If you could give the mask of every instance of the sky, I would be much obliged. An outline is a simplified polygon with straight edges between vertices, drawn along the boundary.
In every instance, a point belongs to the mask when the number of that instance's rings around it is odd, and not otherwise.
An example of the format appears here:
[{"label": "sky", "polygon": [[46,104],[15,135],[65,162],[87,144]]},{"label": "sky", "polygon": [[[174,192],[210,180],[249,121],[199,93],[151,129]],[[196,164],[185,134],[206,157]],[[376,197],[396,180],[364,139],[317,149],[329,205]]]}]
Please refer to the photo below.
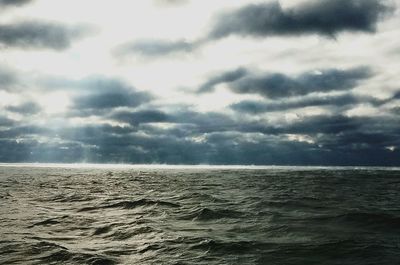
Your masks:
[{"label": "sky", "polygon": [[251,165],[341,165],[400,166],[400,21],[399,0],[282,0],[278,1],[222,0],[154,0],[142,1],[120,0],[0,0],[0,162],[115,163]]}]

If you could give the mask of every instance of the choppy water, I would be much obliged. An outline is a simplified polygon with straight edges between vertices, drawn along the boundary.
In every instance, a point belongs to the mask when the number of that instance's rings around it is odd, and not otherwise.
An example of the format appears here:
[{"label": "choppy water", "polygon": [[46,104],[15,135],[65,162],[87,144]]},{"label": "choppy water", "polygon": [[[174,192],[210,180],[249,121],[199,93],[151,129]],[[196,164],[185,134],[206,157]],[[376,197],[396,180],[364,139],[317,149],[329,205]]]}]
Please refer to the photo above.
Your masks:
[{"label": "choppy water", "polygon": [[380,169],[300,168],[233,169],[179,168],[116,168],[8,167],[0,166],[0,264],[248,264],[400,264],[400,171]]}]

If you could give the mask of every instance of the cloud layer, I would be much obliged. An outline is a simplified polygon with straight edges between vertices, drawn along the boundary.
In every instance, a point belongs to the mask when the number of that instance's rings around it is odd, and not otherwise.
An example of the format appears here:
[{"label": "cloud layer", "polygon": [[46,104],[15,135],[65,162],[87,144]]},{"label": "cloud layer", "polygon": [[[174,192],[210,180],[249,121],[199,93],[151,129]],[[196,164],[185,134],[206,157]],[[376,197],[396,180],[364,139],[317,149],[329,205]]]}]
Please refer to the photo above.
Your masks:
[{"label": "cloud layer", "polygon": [[[0,45],[2,56],[0,70],[0,162],[72,162],[119,163],[220,164],[297,165],[363,165],[400,166],[400,96],[397,54],[392,54],[398,45],[398,17],[389,15],[400,2],[361,0],[246,1],[240,0],[233,4],[226,1],[120,1],[118,5],[110,1],[99,1],[93,9],[90,3],[62,0],[54,2],[32,1],[0,1],[3,11],[0,26]],[[93,25],[98,31],[88,35],[86,25]],[[71,10],[77,20],[75,26],[70,26]]]}]

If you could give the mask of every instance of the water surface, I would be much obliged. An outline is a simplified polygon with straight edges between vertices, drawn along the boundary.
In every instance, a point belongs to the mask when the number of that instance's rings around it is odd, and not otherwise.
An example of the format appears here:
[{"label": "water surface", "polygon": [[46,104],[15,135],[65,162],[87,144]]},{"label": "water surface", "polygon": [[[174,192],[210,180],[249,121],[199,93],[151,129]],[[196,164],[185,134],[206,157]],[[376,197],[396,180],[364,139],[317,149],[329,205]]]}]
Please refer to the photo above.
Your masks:
[{"label": "water surface", "polygon": [[0,167],[0,264],[353,264],[398,264],[400,257],[400,170],[379,168],[334,168],[278,167],[253,168],[203,167],[91,167],[35,165],[4,166]]}]

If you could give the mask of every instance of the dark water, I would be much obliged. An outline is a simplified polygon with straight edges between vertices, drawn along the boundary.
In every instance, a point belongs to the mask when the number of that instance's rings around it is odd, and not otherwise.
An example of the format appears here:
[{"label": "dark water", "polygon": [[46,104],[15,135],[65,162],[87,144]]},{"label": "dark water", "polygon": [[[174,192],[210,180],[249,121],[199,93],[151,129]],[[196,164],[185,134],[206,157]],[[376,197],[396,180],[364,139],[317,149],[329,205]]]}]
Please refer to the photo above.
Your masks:
[{"label": "dark water", "polygon": [[392,169],[284,168],[251,169],[153,168],[70,168],[10,167],[0,166],[0,264],[272,264],[400,264],[400,171]]}]

